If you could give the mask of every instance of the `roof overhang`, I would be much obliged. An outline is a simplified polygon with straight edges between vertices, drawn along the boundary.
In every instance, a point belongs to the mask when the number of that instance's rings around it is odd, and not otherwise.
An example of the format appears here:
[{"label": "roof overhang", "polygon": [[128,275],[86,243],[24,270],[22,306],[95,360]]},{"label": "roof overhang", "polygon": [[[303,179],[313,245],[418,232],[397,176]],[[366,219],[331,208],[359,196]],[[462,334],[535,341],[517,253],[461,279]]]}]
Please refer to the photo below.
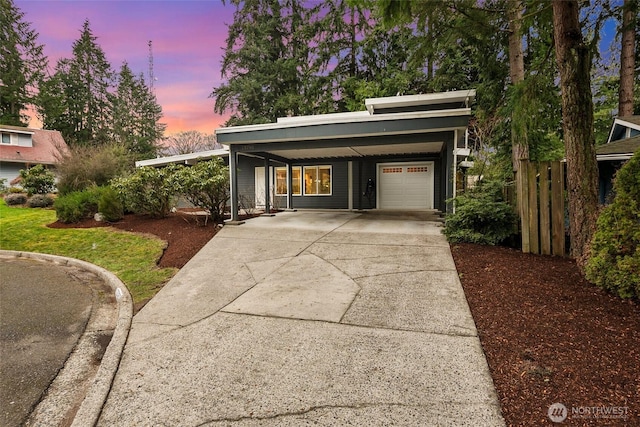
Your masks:
[{"label": "roof overhang", "polygon": [[365,106],[368,112],[373,115],[376,110],[392,109],[396,108],[413,107],[450,103],[460,103],[465,105],[465,107],[469,107],[471,101],[475,98],[476,92],[473,88],[469,90],[465,90],[426,94],[397,96],[366,99]]},{"label": "roof overhang", "polygon": [[163,157],[138,161],[135,162],[136,167],[150,166],[152,167],[165,166],[169,164],[183,164],[192,165],[200,161],[210,160],[215,157],[223,157],[229,155],[229,149],[217,149],[215,150],[211,150],[199,152],[184,154]]},{"label": "roof overhang", "polygon": [[599,161],[618,161],[629,160],[633,155],[633,153],[629,153],[625,154],[624,153],[620,154],[615,154],[597,155],[596,157],[598,162]]}]

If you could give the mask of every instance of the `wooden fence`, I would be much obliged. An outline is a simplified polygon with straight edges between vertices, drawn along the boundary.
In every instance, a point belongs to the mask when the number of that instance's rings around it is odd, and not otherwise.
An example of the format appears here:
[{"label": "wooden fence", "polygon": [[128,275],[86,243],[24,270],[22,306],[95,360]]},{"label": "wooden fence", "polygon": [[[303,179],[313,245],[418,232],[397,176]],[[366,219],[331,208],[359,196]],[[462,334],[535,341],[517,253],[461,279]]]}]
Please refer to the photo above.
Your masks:
[{"label": "wooden fence", "polygon": [[521,192],[521,197],[517,197],[518,203],[517,208],[521,219],[522,251],[526,253],[533,253],[562,256],[566,256],[565,239],[565,189],[564,164],[560,161],[535,163],[525,160],[521,160],[516,177],[516,191]]}]

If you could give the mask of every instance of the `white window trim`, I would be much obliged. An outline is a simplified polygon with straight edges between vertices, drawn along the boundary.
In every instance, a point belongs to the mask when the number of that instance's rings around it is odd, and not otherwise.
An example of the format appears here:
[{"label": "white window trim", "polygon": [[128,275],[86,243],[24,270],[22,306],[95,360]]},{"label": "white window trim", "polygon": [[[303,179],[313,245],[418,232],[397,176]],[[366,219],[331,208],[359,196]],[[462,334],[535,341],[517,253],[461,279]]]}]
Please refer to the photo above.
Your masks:
[{"label": "white window trim", "polygon": [[[274,170],[274,182],[276,189],[275,195],[280,197],[281,196],[283,197],[288,195],[289,189],[289,184],[288,167],[275,167]],[[277,182],[277,174],[278,170],[283,170],[284,168],[286,175],[286,187],[287,189],[285,193],[278,193]],[[300,170],[299,178],[298,181],[299,181],[300,193],[298,194],[293,193],[292,195],[295,197],[300,197],[304,195],[303,192],[304,190],[302,180],[303,170],[303,166],[292,166],[292,172],[295,168]]]},{"label": "white window trim", "polygon": [[[306,194],[306,187],[304,181],[302,187],[303,195],[309,197],[314,197],[318,196],[321,197],[332,196],[333,188],[333,176],[332,165],[309,165],[307,166],[302,166],[302,173],[301,178],[304,173],[306,168],[315,168],[318,174],[319,168],[328,168],[330,175],[330,188],[328,194],[318,194],[320,193],[312,194]],[[318,180],[316,180],[316,191],[318,191]]]}]

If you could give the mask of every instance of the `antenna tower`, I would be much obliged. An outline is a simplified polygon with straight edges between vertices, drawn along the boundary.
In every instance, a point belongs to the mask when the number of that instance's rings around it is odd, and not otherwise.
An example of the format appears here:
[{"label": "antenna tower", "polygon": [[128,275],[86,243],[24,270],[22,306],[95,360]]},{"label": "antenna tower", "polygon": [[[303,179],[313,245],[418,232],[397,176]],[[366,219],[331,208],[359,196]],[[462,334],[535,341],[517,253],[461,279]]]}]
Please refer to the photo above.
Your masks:
[{"label": "antenna tower", "polygon": [[151,92],[155,94],[154,83],[155,79],[154,74],[154,68],[153,70],[154,64],[153,59],[152,42],[150,39],[148,42],[149,53],[148,54],[148,61],[149,87]]}]

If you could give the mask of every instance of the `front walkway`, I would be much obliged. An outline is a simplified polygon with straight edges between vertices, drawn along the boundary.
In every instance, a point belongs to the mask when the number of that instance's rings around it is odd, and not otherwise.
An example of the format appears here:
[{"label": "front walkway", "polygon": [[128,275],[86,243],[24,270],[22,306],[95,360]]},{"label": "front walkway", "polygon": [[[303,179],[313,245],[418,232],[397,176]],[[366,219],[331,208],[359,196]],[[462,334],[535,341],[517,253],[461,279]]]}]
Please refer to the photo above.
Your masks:
[{"label": "front walkway", "polygon": [[276,216],[255,218],[240,227],[226,226],[136,316],[116,379],[98,425],[165,425],[169,426],[258,425],[441,425],[504,426],[488,368],[449,248],[436,222],[370,213],[309,212],[283,212]]}]

